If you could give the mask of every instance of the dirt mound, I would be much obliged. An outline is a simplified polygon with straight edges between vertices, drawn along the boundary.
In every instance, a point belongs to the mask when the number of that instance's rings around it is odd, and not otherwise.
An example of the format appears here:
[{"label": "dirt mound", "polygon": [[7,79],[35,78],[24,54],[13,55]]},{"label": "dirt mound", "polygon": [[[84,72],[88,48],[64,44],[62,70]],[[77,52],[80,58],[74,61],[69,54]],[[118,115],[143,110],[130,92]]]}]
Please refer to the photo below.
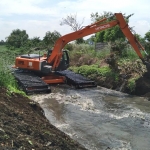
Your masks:
[{"label": "dirt mound", "polygon": [[24,150],[32,149],[41,150],[50,150],[48,149],[55,150],[53,149],[62,150],[83,150],[86,148],[84,148],[76,142],[71,139],[64,133],[60,131],[55,127],[49,123],[49,122],[43,114],[44,113],[43,111],[38,104],[18,94],[14,94],[8,95],[6,89],[2,88],[0,88],[0,118],[1,116],[0,123],[0,149],[3,150],[7,149],[12,150],[17,150],[15,149]]}]

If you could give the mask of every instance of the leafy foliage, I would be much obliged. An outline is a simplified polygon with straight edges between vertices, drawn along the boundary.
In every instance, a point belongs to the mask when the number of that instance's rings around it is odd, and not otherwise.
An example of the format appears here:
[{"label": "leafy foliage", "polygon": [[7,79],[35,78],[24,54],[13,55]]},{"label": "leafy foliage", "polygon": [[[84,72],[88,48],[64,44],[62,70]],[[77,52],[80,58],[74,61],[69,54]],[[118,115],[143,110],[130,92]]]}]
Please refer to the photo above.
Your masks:
[{"label": "leafy foliage", "polygon": [[82,38],[80,38],[76,40],[76,44],[80,44],[85,43],[84,39]]},{"label": "leafy foliage", "polygon": [[[128,61],[131,60],[129,61],[133,61],[139,58],[135,51],[133,49],[130,45],[127,45],[126,50],[125,48],[122,52],[121,58],[119,59],[125,60],[123,59],[128,59]],[[143,57],[144,55],[142,51]]]},{"label": "leafy foliage", "polygon": [[19,29],[15,29],[17,30],[13,30],[11,34],[6,38],[6,42],[8,47],[20,48],[20,47],[25,45],[27,43],[28,39],[28,35],[25,30],[20,31],[22,30]]},{"label": "leafy foliage", "polygon": [[73,44],[71,43],[67,43],[69,44],[66,44],[64,49],[66,49],[70,51],[74,50],[73,49]]},{"label": "leafy foliage", "polygon": [[145,35],[145,37],[144,37],[146,41],[150,42],[150,31],[148,31]]},{"label": "leafy foliage", "polygon": [[136,82],[137,78],[132,78],[128,80],[128,82],[127,86],[132,93],[134,91],[136,86]]},{"label": "leafy foliage", "polygon": [[1,40],[0,43],[0,45],[5,45],[7,43],[3,40]]},{"label": "leafy foliage", "polygon": [[[25,96],[26,94],[22,91],[18,90],[18,86],[14,77],[11,70],[12,63],[14,63],[15,57],[15,52],[16,54],[21,52],[20,51],[19,49],[18,53],[16,49],[16,51],[11,51],[6,48],[6,46],[4,47],[5,46],[0,46],[0,55],[4,56],[2,57],[0,57],[0,87],[3,87],[7,88],[7,94],[11,94],[12,92],[19,93]],[[9,58],[8,56],[9,54]]]},{"label": "leafy foliage", "polygon": [[46,34],[43,39],[44,43],[49,47],[55,46],[54,45],[55,43],[58,38],[62,36],[61,35],[58,31],[54,31],[52,32],[48,31],[47,33],[46,31]]},{"label": "leafy foliage", "polygon": [[16,87],[16,82],[10,71],[10,69],[8,67],[7,61],[2,58],[0,58],[0,87],[8,87],[9,86]]},{"label": "leafy foliage", "polygon": [[109,41],[110,47],[111,52],[115,52],[115,54],[121,57],[122,57],[124,53],[125,56],[126,49],[128,45],[127,41],[123,41],[118,39],[118,40],[113,41],[115,42],[110,42]]},{"label": "leafy foliage", "polygon": [[145,47],[146,43],[146,42],[145,38],[141,37],[142,36],[138,34],[134,34],[134,35],[138,41],[139,41],[141,45]]},{"label": "leafy foliage", "polygon": [[91,66],[87,65],[85,65],[81,66],[76,68],[77,67],[70,67],[71,70],[75,71],[75,72],[83,75],[87,77],[92,74],[95,74],[101,76],[107,76],[111,74],[111,69],[107,66],[108,67],[103,67],[99,68],[98,65],[89,65]]},{"label": "leafy foliage", "polygon": [[148,52],[150,55],[150,31],[149,31],[145,34],[144,38],[146,42],[145,44],[145,48]]},{"label": "leafy foliage", "polygon": [[93,64],[95,65],[85,65],[78,67],[70,67],[69,69],[86,77],[93,80],[97,80],[98,83],[98,78],[102,78],[102,80],[106,81],[107,78],[111,78],[113,81],[118,82],[118,73],[116,73],[107,66],[102,67],[98,67],[100,66]]},{"label": "leafy foliage", "polygon": [[34,47],[39,46],[39,44],[41,41],[40,37],[34,37],[30,39],[30,40],[32,44],[32,48],[34,45]]}]

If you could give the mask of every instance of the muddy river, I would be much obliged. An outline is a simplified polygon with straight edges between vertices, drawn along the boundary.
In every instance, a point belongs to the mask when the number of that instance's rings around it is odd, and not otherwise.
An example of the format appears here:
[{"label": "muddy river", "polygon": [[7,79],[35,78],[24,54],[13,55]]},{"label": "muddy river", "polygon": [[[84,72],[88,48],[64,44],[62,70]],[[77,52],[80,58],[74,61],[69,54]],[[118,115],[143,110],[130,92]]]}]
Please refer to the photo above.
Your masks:
[{"label": "muddy river", "polygon": [[57,87],[52,87],[52,93],[43,95],[33,95],[31,98],[40,104],[44,110],[45,114],[49,121],[59,129],[64,132],[77,141],[85,147],[90,150],[150,150],[150,102],[146,98],[138,97],[131,96],[120,92],[114,91],[100,87],[94,88],[81,89],[77,90],[73,88],[63,85]]}]

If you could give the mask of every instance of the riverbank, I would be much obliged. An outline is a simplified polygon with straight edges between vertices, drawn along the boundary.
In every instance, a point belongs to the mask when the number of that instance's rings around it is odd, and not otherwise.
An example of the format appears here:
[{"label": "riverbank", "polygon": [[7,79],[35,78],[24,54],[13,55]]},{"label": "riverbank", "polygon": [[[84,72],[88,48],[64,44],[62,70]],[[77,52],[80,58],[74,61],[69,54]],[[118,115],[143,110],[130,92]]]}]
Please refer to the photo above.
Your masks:
[{"label": "riverbank", "polygon": [[89,57],[87,58],[86,54],[83,54],[82,56],[72,59],[71,64],[70,70],[83,75],[84,76],[94,81],[99,86],[100,86],[117,91],[130,94],[133,95],[146,97],[150,97],[150,73],[147,72],[147,69],[140,59],[131,60],[127,59],[120,59],[120,60],[115,57],[115,55],[108,55],[105,57],[101,59]]},{"label": "riverbank", "polygon": [[12,93],[11,96],[4,88],[0,88],[0,114],[1,118],[0,123],[0,149],[6,150],[4,149],[15,150],[17,149],[22,150],[30,150],[28,149],[37,150],[49,150],[47,149],[56,150],[85,150],[85,148],[83,147],[64,133],[62,132],[52,125],[50,123],[46,118],[43,111],[39,105],[26,97],[24,97],[21,95]]}]

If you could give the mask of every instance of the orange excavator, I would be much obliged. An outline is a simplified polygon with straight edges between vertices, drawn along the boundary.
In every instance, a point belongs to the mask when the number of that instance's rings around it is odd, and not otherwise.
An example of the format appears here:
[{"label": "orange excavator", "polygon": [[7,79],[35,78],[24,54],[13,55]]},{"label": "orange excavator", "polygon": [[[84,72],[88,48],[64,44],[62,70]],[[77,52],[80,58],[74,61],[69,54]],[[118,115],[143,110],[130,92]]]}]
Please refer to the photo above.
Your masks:
[{"label": "orange excavator", "polygon": [[66,70],[68,68],[69,64],[69,57],[67,51],[63,50],[66,44],[72,41],[103,30],[114,27],[114,26],[118,25],[129,42],[139,57],[146,66],[148,66],[148,64],[144,59],[140,51],[141,50],[142,50],[147,54],[143,47],[132,33],[122,14],[123,13],[116,13],[114,14],[116,19],[111,21],[107,21],[107,18],[103,18],[103,19],[93,24],[86,26],[80,30],[67,34],[59,38],[56,42],[53,49],[48,51],[48,55],[40,56],[40,54],[27,54],[16,57],[15,64],[14,68],[17,68],[17,70],[14,74],[17,80],[22,87],[26,92],[43,91],[50,91],[48,84],[61,83],[66,83],[66,82],[78,87],[97,86],[94,82],[74,73]]}]

